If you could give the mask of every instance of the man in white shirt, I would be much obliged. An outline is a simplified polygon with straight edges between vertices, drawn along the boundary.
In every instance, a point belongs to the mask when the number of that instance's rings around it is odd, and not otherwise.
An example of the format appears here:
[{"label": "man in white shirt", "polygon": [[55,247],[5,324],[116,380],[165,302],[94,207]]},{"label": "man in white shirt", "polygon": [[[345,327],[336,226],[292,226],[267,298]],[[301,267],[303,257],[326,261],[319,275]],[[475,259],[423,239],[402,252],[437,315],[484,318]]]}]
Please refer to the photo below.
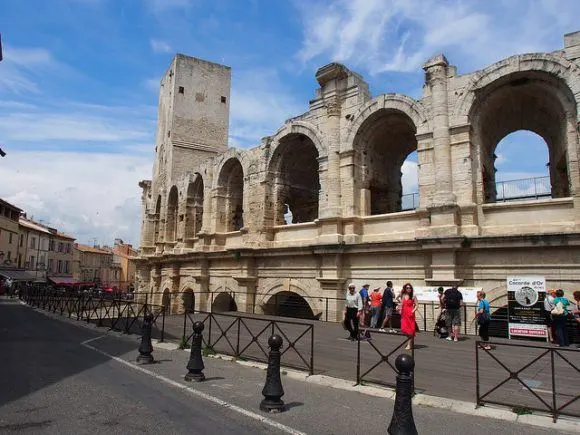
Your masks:
[{"label": "man in white shirt", "polygon": [[362,313],[363,307],[362,299],[359,292],[356,291],[356,287],[354,283],[350,283],[346,295],[346,299],[344,315],[344,321],[346,329],[349,331],[350,335],[348,339],[355,342],[358,338],[359,330],[359,315]]}]

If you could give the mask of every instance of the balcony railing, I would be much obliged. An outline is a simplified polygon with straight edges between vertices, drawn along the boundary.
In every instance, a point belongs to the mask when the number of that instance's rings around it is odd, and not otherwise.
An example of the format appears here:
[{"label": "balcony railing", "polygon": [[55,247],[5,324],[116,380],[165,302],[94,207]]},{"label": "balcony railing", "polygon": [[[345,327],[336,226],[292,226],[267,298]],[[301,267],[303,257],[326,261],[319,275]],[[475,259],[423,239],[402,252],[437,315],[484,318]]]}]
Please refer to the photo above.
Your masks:
[{"label": "balcony railing", "polygon": [[405,194],[401,196],[401,211],[416,210],[419,206],[419,195],[418,191],[413,193]]},{"label": "balcony railing", "polygon": [[530,178],[496,182],[496,201],[512,201],[530,199],[551,198],[551,183],[549,175],[542,177]]}]

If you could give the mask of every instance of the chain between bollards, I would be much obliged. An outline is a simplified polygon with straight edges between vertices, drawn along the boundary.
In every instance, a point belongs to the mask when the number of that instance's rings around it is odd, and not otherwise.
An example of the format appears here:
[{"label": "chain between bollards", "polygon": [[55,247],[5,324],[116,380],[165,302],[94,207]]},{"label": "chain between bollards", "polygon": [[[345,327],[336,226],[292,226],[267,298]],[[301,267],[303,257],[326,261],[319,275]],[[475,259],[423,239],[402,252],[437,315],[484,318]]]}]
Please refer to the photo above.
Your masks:
[{"label": "chain between bollards", "polygon": [[268,342],[270,349],[268,362],[266,382],[262,392],[264,398],[260,404],[260,410],[267,412],[272,413],[285,411],[285,405],[281,398],[284,394],[284,392],[281,381],[280,370],[280,364],[281,356],[280,349],[283,343],[283,339],[278,335],[273,335],[269,338]]},{"label": "chain between bollards", "polygon": [[417,430],[414,421],[412,410],[413,379],[411,374],[414,368],[415,364],[412,356],[405,354],[401,354],[396,358],[395,363],[398,373],[396,383],[396,393],[394,409],[392,419],[388,428],[389,435],[417,435]]},{"label": "chain between bollards", "polygon": [[136,360],[138,364],[151,364],[155,362],[152,353],[153,349],[151,339],[153,318],[154,318],[152,314],[149,313],[144,315],[143,324],[141,330],[141,342],[138,350],[139,354]]},{"label": "chain between bollards", "polygon": [[186,368],[188,369],[188,373],[183,377],[187,381],[193,381],[200,382],[205,380],[205,377],[203,373],[204,365],[201,352],[202,344],[202,333],[205,325],[199,321],[193,323],[193,332],[191,349],[190,358]]}]

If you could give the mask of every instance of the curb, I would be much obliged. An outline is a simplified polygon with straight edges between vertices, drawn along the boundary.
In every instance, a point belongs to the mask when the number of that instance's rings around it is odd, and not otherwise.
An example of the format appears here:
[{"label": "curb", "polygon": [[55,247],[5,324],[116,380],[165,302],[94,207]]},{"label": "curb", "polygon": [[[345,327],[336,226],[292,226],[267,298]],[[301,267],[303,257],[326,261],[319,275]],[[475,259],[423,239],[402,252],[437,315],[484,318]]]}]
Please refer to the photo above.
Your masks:
[{"label": "curb", "polygon": [[[413,398],[413,405],[428,407],[481,417],[520,423],[533,426],[564,431],[572,433],[580,433],[580,419],[572,420],[573,417],[560,416],[555,424],[550,415],[518,415],[504,408],[489,406],[476,407],[475,402],[462,401],[418,393]],[[367,385],[354,385],[352,380],[343,379],[324,375],[310,375],[305,372],[293,369],[281,368],[281,374],[291,379],[326,387],[355,392],[372,396],[394,400],[396,391],[392,388]],[[267,370],[267,364],[258,362],[243,360],[227,355],[216,353],[205,357],[235,362],[245,367]],[[54,316],[50,313],[30,306],[23,301],[18,300],[19,303],[47,316],[89,329],[97,329],[96,325],[81,322],[58,315]],[[171,351],[179,350],[179,345],[171,342],[160,342],[156,340],[151,342],[154,348]],[[118,334],[114,331],[103,331],[105,334],[127,339],[127,334]],[[185,352],[190,353],[190,349],[181,349]]]},{"label": "curb", "polygon": [[[550,415],[518,415],[506,409],[488,405],[477,407],[474,402],[462,401],[418,393],[413,398],[414,405],[439,409],[480,417],[519,423],[538,427],[575,433],[580,433],[580,419],[572,421],[572,417],[560,416],[555,424]],[[395,390],[391,388],[366,385],[353,385],[354,381],[323,375],[313,375],[297,370],[282,368],[281,374],[291,379],[331,388],[361,393],[366,395],[395,400]],[[222,354],[207,355],[207,358],[220,359],[235,362],[245,367],[267,370],[267,364],[258,362],[241,360],[231,356]],[[189,352],[188,348],[183,350]]]}]

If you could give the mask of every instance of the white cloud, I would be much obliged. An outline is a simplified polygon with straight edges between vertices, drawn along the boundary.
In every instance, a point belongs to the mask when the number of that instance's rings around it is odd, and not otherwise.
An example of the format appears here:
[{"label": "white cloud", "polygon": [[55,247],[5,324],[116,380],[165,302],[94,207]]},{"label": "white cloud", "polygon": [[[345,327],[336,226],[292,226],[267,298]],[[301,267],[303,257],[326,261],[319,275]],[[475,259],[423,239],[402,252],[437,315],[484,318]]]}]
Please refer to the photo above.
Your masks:
[{"label": "white cloud", "polygon": [[55,152],[11,152],[3,161],[3,177],[2,190],[4,199],[24,209],[28,214],[44,221],[77,238],[80,242],[86,243],[95,236],[102,243],[111,243],[116,236],[138,246],[141,218],[139,180],[151,177],[152,156],[136,155],[118,155],[97,153]]},{"label": "white cloud", "polygon": [[173,51],[172,47],[166,42],[161,40],[155,39],[150,39],[151,50],[152,49],[154,53],[169,53]]},{"label": "white cloud", "polygon": [[303,113],[308,108],[298,102],[289,90],[284,87],[275,70],[271,69],[257,69],[244,71],[238,74],[234,71],[231,100],[230,144],[245,147],[252,145],[257,145],[260,139],[265,136],[274,134],[278,128],[282,126],[285,120]]},{"label": "white cloud", "polygon": [[[479,67],[513,54],[523,52],[552,50],[561,46],[562,35],[577,28],[576,18],[580,13],[580,2],[573,1],[563,2],[515,0],[507,2],[475,2],[463,0],[440,1],[434,0],[336,0],[329,2],[303,2],[298,4],[303,20],[303,44],[296,57],[304,63],[321,57],[362,67],[372,73],[391,71],[409,72],[419,69],[422,63],[439,52],[448,51],[461,58],[468,68]],[[519,16],[519,20],[513,20],[512,16]]]},{"label": "white cloud", "polygon": [[418,192],[418,167],[416,162],[406,159],[401,168],[402,176],[403,195],[414,193]]}]

